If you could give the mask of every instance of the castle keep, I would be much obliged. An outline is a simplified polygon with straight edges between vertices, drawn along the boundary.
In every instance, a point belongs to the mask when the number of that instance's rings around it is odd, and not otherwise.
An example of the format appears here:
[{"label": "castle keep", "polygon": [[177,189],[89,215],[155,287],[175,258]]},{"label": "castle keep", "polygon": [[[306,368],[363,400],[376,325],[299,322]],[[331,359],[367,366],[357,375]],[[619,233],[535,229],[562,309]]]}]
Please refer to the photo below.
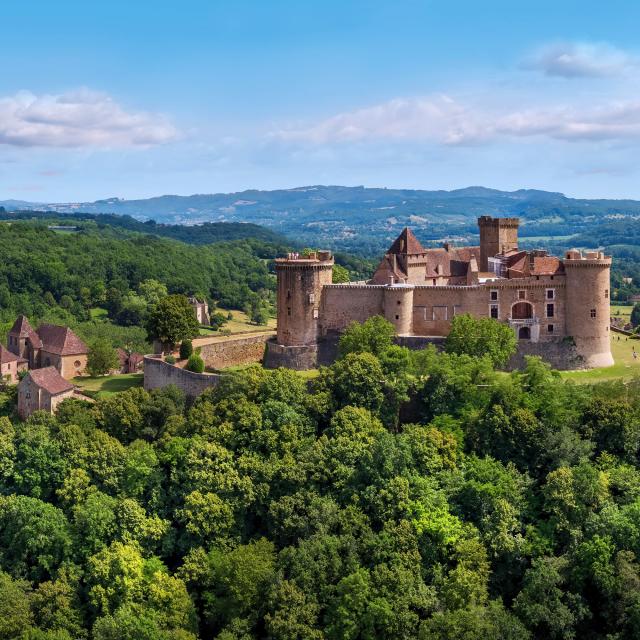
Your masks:
[{"label": "castle keep", "polygon": [[562,259],[541,250],[527,251],[518,249],[518,218],[479,217],[480,247],[456,247],[446,243],[441,248],[425,249],[409,229],[404,229],[388,250],[371,279],[367,282],[332,284],[333,257],[327,251],[300,257],[296,254],[276,260],[278,320],[276,340],[267,344],[266,365],[305,369],[317,366],[319,346],[341,332],[353,321],[363,322],[373,315],[382,315],[395,326],[397,335],[408,341],[426,342],[448,334],[453,316],[466,313],[479,317],[490,317],[508,324],[518,336],[521,352],[561,354],[553,364],[560,368],[612,366],[609,332],[610,258],[597,251],[582,253],[577,250],[568,250]]}]

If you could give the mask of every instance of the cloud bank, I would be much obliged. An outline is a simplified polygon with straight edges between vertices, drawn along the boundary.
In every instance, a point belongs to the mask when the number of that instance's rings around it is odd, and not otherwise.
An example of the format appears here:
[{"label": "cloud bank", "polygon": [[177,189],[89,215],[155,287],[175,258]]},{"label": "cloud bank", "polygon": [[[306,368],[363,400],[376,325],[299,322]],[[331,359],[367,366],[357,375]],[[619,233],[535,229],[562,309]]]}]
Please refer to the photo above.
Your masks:
[{"label": "cloud bank", "polygon": [[639,66],[639,59],[622,50],[605,43],[580,43],[562,42],[546,45],[541,48],[522,65],[526,68],[541,70],[546,76],[557,76],[567,78],[590,77],[607,77],[620,75]]},{"label": "cloud bank", "polygon": [[640,138],[640,101],[612,102],[596,107],[558,106],[499,112],[481,108],[465,106],[447,95],[433,97],[396,99],[378,105],[337,114],[307,127],[285,128],[271,134],[272,138],[284,142],[321,145],[326,144],[383,140],[412,142],[429,141],[447,145],[477,145],[508,137],[545,137],[572,142],[601,140],[620,141]]},{"label": "cloud bank", "polygon": [[59,95],[46,95],[37,96],[29,92],[21,92],[13,96],[0,98],[0,144],[22,147],[90,147],[98,148],[150,146],[166,143],[178,137],[177,129],[163,116],[142,112],[127,111],[110,97],[105,94],[84,89]]}]

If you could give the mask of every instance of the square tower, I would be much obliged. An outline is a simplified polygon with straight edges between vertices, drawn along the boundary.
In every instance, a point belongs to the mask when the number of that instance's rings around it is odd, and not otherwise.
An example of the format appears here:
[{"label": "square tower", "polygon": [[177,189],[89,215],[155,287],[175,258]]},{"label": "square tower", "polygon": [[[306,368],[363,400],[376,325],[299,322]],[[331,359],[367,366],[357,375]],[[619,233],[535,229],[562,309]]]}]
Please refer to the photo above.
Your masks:
[{"label": "square tower", "polygon": [[498,254],[505,253],[511,250],[518,248],[518,236],[519,218],[494,218],[490,216],[483,216],[477,219],[480,232],[480,263],[479,268],[481,272],[488,272],[488,259]]}]

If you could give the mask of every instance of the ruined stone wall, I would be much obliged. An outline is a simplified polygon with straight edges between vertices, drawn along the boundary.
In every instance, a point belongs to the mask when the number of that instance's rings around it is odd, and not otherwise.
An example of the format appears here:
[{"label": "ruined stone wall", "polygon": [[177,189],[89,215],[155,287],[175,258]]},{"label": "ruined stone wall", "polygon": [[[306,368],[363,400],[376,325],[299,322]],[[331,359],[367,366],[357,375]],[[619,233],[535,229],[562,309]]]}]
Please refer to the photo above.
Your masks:
[{"label": "ruined stone wall", "polygon": [[267,343],[264,362],[265,367],[271,369],[282,367],[300,371],[304,370],[313,369],[318,366],[318,355],[319,349],[318,344],[286,346],[278,344],[275,340]]},{"label": "ruined stone wall", "polygon": [[386,287],[382,285],[365,285],[334,284],[323,287],[320,311],[320,331],[322,336],[332,332],[342,332],[352,321],[363,322],[374,315],[384,315],[384,292]]},{"label": "ruined stone wall", "polygon": [[588,368],[588,365],[584,358],[580,355],[573,341],[568,338],[536,343],[520,341],[518,345],[518,350],[511,358],[508,362],[505,368],[508,371],[523,369],[526,364],[525,356],[538,356],[551,365],[553,369],[564,370],[571,370]]},{"label": "ruined stone wall", "polygon": [[195,373],[165,362],[158,357],[150,356],[144,356],[144,389],[149,390],[174,385],[183,391],[188,397],[193,398],[199,396],[205,389],[218,385],[221,376],[219,374]]},{"label": "ruined stone wall", "polygon": [[265,351],[265,343],[275,334],[271,332],[265,332],[262,334],[245,337],[239,336],[202,345],[200,353],[207,367],[214,369],[223,369],[227,367],[245,365],[262,361]]}]

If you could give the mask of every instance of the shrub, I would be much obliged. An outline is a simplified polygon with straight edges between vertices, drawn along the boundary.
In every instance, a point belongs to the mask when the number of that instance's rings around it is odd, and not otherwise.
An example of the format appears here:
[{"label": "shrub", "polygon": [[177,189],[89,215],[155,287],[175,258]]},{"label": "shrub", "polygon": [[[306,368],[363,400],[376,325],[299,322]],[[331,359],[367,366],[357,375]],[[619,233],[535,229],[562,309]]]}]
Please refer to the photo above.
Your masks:
[{"label": "shrub", "polygon": [[203,359],[199,355],[194,353],[189,358],[186,367],[186,369],[193,372],[200,373],[204,372],[205,365]]},{"label": "shrub", "polygon": [[165,357],[165,362],[171,364],[175,364],[176,362],[176,358],[172,355],[170,354]]},{"label": "shrub", "polygon": [[180,348],[180,359],[188,359],[192,355],[193,351],[193,345],[191,340],[186,339],[182,341]]}]

